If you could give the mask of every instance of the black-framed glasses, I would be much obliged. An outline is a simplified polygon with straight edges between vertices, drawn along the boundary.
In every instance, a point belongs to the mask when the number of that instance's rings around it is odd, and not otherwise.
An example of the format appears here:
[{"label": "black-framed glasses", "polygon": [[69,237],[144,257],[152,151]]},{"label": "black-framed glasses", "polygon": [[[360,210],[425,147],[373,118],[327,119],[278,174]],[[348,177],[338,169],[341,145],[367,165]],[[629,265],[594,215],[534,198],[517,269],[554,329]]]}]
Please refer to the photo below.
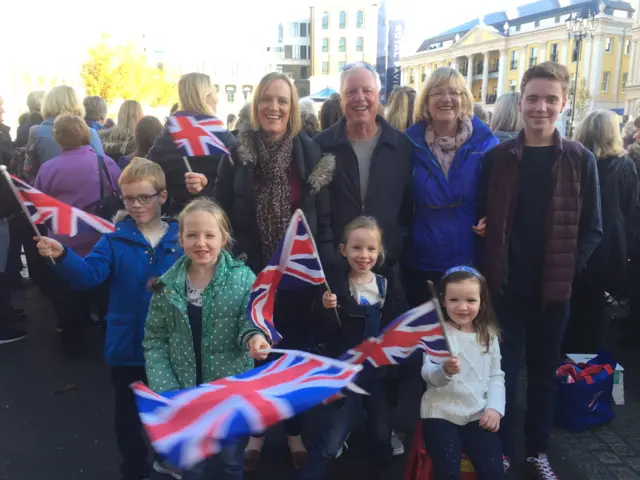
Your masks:
[{"label": "black-framed glasses", "polygon": [[137,200],[140,205],[146,205],[150,203],[152,199],[161,193],[157,192],[151,195],[145,194],[132,197],[133,196],[121,196],[120,198],[125,205],[129,206],[133,205]]}]

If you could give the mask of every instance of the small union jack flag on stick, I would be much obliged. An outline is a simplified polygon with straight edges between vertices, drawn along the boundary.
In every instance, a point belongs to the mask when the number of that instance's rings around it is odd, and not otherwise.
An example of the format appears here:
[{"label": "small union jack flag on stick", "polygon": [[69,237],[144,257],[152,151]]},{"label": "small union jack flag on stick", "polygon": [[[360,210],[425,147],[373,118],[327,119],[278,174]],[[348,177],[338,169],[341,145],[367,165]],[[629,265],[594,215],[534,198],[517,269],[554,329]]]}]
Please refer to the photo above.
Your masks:
[{"label": "small union jack flag on stick", "polygon": [[435,361],[442,361],[451,355],[442,317],[435,299],[406,312],[395,320],[376,338],[369,338],[359,345],[347,351],[340,359],[350,363],[368,365],[374,367],[399,364],[417,351],[424,351]]},{"label": "small union jack flag on stick", "polygon": [[29,220],[37,237],[41,234],[36,228],[35,224],[46,224],[56,234],[74,236],[83,231],[94,230],[103,233],[114,232],[114,225],[106,220],[69,205],[41,192],[18,178],[8,174],[4,165],[0,170],[5,181],[25,215]]},{"label": "small union jack flag on stick", "polygon": [[324,285],[329,290],[316,246],[309,227],[302,211],[298,209],[293,215],[284,237],[268,265],[258,275],[252,287],[249,304],[249,316],[255,325],[262,330],[274,344],[283,339],[276,329],[273,322],[273,315],[275,296],[278,288],[287,289],[298,289],[318,285]]},{"label": "small union jack flag on stick", "polygon": [[262,433],[267,428],[313,407],[333,396],[342,389],[348,386],[363,367],[291,349],[278,359],[268,364],[243,373],[182,391],[157,394],[141,383],[132,384],[140,417],[155,450],[174,466],[184,469],[189,469],[217,452],[231,439]]},{"label": "small union jack flag on stick", "polygon": [[167,122],[167,128],[171,135],[173,142],[182,152],[185,157],[213,155],[223,153],[231,155],[224,143],[215,134],[227,131],[224,124],[220,119],[209,116],[192,116],[178,115],[176,116],[170,116]]}]

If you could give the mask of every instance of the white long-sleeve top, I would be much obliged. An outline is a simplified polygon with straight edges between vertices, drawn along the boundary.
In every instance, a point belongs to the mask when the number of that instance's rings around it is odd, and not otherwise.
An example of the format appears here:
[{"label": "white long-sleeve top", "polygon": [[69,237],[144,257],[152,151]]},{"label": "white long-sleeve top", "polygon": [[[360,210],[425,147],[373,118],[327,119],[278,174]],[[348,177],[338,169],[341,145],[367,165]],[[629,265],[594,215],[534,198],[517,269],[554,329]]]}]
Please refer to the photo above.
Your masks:
[{"label": "white long-sleeve top", "polygon": [[464,333],[449,325],[445,327],[449,338],[452,355],[460,357],[460,373],[450,377],[444,371],[441,364],[435,362],[426,354],[421,374],[427,383],[427,390],[422,397],[421,406],[421,418],[438,418],[447,420],[458,425],[462,425],[479,420],[484,410],[491,407],[504,417],[505,401],[504,373],[501,369],[501,357],[498,338],[493,334],[488,352],[479,344],[476,333]]}]

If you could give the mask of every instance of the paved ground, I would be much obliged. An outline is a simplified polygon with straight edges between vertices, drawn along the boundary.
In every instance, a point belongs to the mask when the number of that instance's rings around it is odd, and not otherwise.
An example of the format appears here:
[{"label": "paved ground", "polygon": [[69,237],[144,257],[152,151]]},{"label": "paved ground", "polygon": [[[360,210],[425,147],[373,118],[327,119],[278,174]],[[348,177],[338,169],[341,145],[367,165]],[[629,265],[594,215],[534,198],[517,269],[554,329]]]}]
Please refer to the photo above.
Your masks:
[{"label": "paved ground", "polygon": [[[98,328],[86,332],[93,352],[85,361],[73,362],[65,359],[60,352],[54,319],[48,301],[34,287],[16,294],[16,305],[23,306],[29,314],[28,328],[30,335],[26,341],[0,346],[0,480],[116,480],[118,459],[111,428],[112,400],[106,370],[101,357],[102,330]],[[626,406],[616,408],[617,419],[609,425],[576,436],[559,430],[554,433],[552,454],[563,480],[640,479],[640,401],[637,380],[640,374],[639,353],[620,353],[619,358],[626,370]],[[259,474],[247,476],[249,480],[275,479],[286,480],[294,478],[285,446],[283,433],[277,430],[268,435],[264,468]],[[368,465],[362,431],[356,431],[344,456],[333,464],[327,478],[357,480],[363,479]],[[401,406],[396,413],[396,428],[404,439],[407,453],[417,417],[420,385],[417,381],[404,386]],[[387,479],[401,480],[407,455],[396,459]],[[524,478],[520,468],[515,468],[509,478]],[[307,420],[312,431],[317,423],[312,413]]]}]

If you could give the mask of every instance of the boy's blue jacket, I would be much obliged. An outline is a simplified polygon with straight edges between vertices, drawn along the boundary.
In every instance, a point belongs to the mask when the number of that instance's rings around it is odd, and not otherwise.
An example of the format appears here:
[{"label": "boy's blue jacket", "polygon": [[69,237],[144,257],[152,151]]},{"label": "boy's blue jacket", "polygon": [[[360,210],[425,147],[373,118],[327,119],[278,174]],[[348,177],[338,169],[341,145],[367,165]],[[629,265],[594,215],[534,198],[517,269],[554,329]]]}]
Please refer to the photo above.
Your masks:
[{"label": "boy's blue jacket", "polygon": [[117,223],[114,232],[103,235],[93,249],[84,259],[70,249],[65,249],[65,254],[56,261],[55,271],[76,290],[93,289],[108,280],[110,284],[110,296],[108,314],[106,319],[107,329],[104,350],[107,364],[111,366],[144,366],[143,343],[145,324],[151,296],[148,286],[150,279],[161,276],[183,255],[183,250],[178,241],[179,228],[177,222],[170,222],[168,231],[156,247],[152,248],[131,217]]}]

